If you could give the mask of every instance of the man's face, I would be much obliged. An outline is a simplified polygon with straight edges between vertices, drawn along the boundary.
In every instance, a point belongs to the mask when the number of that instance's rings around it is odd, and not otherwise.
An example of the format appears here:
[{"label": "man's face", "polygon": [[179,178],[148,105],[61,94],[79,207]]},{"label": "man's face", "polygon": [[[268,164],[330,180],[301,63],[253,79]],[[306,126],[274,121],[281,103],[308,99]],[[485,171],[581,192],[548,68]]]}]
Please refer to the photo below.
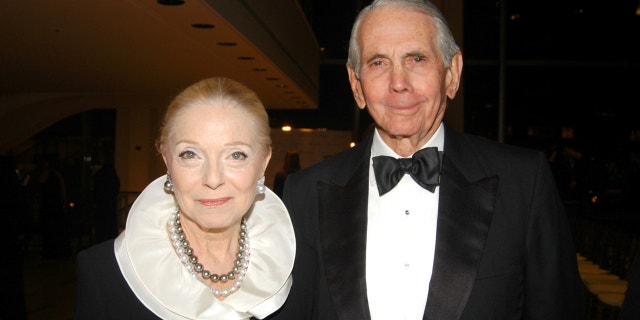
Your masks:
[{"label": "man's face", "polygon": [[370,13],[362,23],[360,31],[360,55],[361,67],[359,80],[355,75],[355,71],[349,67],[349,78],[354,96],[360,108],[366,107],[377,124],[383,140],[407,138],[424,143],[434,134],[443,118],[446,107],[447,96],[453,98],[457,90],[463,61],[459,52],[454,58],[450,69],[445,67],[436,43],[436,30],[431,18],[427,15],[396,8],[379,8]]}]

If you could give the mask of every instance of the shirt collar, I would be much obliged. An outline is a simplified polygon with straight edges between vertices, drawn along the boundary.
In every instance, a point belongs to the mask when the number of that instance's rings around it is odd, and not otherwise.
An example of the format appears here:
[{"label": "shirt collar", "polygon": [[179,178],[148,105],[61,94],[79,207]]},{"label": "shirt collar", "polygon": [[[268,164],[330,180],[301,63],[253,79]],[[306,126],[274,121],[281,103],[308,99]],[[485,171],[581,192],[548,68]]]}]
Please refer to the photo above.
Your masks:
[{"label": "shirt collar", "polygon": [[[372,145],[371,150],[371,157],[378,156],[382,155],[389,156],[396,158],[401,158],[401,156],[391,149],[382,139],[379,133],[377,127],[374,131],[374,136]],[[428,147],[437,147],[439,151],[444,151],[444,127],[442,122],[434,134],[421,149]]]}]

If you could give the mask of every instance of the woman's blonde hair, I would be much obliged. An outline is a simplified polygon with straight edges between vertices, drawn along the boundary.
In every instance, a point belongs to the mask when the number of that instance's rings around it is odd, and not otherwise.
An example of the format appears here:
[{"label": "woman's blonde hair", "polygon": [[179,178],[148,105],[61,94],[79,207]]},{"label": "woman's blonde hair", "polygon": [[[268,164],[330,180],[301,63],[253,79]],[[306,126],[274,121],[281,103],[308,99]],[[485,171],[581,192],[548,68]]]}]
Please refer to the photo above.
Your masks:
[{"label": "woman's blonde hair", "polygon": [[247,129],[253,128],[257,135],[258,142],[267,149],[271,147],[270,127],[268,115],[264,106],[255,92],[239,82],[227,78],[219,77],[215,77],[202,80],[188,87],[172,100],[167,109],[160,130],[160,135],[156,142],[156,148],[161,154],[164,150],[165,144],[177,118],[185,110],[194,105],[222,103],[244,111],[249,115]]}]

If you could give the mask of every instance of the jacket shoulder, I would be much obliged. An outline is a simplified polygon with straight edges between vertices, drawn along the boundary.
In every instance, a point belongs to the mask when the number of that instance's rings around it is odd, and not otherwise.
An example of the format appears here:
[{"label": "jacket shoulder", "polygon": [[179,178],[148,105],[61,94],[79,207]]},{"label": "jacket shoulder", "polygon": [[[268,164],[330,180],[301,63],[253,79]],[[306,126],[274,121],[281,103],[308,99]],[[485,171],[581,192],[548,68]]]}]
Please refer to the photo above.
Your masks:
[{"label": "jacket shoulder", "polygon": [[300,180],[309,181],[309,179],[316,180],[330,180],[343,178],[352,176],[354,171],[362,164],[369,161],[370,153],[370,143],[365,142],[355,147],[340,152],[334,155],[329,156],[321,161],[300,170],[290,175],[291,180],[298,181]]}]

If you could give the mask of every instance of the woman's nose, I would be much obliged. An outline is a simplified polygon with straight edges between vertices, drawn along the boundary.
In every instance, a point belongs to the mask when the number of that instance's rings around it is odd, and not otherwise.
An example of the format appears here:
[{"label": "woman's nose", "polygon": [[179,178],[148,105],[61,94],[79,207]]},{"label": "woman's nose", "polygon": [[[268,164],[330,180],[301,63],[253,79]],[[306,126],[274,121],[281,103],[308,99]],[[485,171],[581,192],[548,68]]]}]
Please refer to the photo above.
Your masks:
[{"label": "woman's nose", "polygon": [[209,188],[214,189],[218,188],[220,185],[224,184],[224,168],[219,163],[215,161],[211,161],[206,165],[204,166],[203,181],[204,185],[208,186]]}]

